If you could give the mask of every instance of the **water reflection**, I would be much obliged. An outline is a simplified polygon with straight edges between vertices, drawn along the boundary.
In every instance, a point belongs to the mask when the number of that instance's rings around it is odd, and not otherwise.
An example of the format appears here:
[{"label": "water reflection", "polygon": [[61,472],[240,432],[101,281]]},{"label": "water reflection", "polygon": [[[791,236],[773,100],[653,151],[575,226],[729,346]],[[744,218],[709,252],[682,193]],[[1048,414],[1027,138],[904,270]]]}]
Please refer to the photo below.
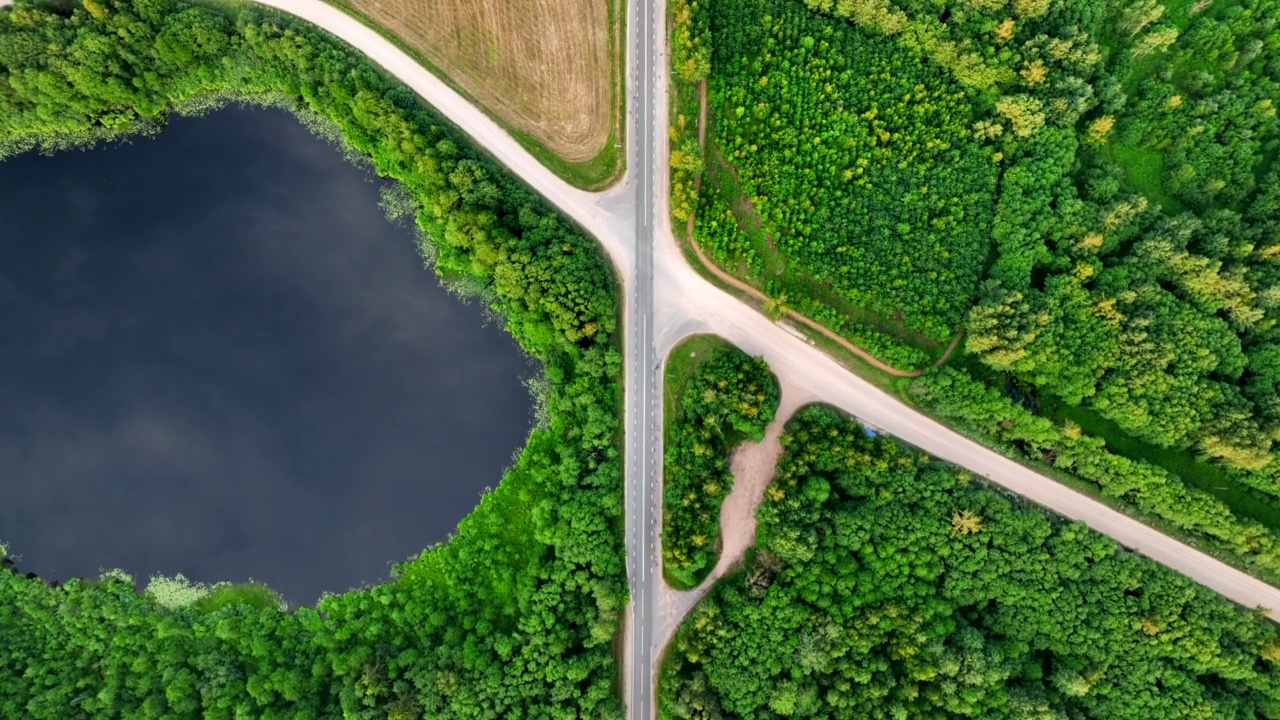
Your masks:
[{"label": "water reflection", "polygon": [[29,154],[0,164],[0,501],[0,534],[23,558],[21,566],[50,579],[96,574],[101,567],[120,567],[137,575],[184,573],[195,581],[262,579],[295,603],[313,603],[318,594],[385,578],[387,566],[447,537],[487,485],[494,485],[528,432],[530,400],[520,381],[532,371],[509,336],[444,291],[418,261],[409,231],[391,226],[377,206],[379,186],[282,111],[227,109],[202,119],[174,119],[161,136],[127,145],[44,157]]}]

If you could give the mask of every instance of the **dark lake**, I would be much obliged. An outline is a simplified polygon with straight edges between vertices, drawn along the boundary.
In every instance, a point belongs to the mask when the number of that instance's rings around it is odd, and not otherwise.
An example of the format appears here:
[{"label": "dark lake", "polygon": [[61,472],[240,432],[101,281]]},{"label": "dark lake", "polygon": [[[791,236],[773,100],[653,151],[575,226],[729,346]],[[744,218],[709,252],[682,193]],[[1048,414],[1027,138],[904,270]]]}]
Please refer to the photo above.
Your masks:
[{"label": "dark lake", "polygon": [[522,382],[535,371],[514,342],[476,303],[465,304],[443,289],[418,257],[412,232],[389,223],[378,204],[380,183],[280,110],[228,108],[202,118],[176,118],[155,138],[46,157],[31,153],[0,163],[0,539],[9,542],[22,570],[59,580],[120,567],[138,578],[179,573],[201,582],[260,580],[296,604],[313,604],[319,595],[386,579],[390,566],[447,537],[510,463],[531,427],[531,399]]}]

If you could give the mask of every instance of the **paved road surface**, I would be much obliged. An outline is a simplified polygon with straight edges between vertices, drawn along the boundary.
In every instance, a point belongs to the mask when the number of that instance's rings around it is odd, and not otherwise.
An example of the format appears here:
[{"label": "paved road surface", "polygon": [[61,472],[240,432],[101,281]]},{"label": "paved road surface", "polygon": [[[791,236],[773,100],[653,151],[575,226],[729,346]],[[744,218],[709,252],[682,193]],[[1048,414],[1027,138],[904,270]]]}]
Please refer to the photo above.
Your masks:
[{"label": "paved road surface", "polygon": [[[625,465],[626,546],[632,601],[629,606],[627,644],[624,663],[624,691],[630,718],[655,718],[654,678],[655,651],[663,646],[654,639],[656,598],[662,589],[661,558],[659,548],[661,443],[662,410],[658,372],[660,362],[654,340],[654,239],[657,216],[653,197],[660,186],[653,176],[658,148],[665,150],[665,122],[659,122],[652,111],[628,114],[628,176],[622,186],[634,191],[634,249],[631,259],[634,271],[624,283],[627,304],[625,430],[627,450]],[[654,48],[659,38],[664,38],[657,23],[665,25],[664,6],[645,0],[628,3],[628,84],[631,110],[652,108],[663,66]]]},{"label": "paved road surface", "polygon": [[684,261],[670,229],[667,195],[668,174],[665,138],[667,95],[663,2],[651,0],[630,3],[628,29],[628,172],[622,183],[605,193],[589,193],[572,188],[543,167],[492,120],[380,36],[352,18],[318,0],[266,0],[262,3],[288,12],[321,27],[352,45],[405,83],[600,242],[623,281],[626,292],[626,480],[628,569],[633,598],[625,655],[629,716],[645,720],[655,717],[653,698],[654,663],[667,638],[653,635],[655,583],[660,582],[660,549],[656,547],[661,500],[656,482],[661,445],[658,363],[681,338],[696,332],[714,332],[753,354],[763,355],[776,373],[809,400],[826,402],[937,457],[951,461],[1064,516],[1080,521],[1245,606],[1280,610],[1280,591],[971,441],[903,405],[697,275]]}]

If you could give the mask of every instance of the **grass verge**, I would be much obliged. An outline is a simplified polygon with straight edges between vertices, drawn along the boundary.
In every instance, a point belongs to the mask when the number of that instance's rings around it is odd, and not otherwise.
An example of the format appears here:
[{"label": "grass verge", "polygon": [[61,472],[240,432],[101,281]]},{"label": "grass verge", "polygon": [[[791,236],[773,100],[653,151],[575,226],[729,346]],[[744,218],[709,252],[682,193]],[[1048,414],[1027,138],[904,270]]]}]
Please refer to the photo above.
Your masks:
[{"label": "grass verge", "polygon": [[231,605],[246,605],[255,610],[282,609],[282,602],[279,595],[267,585],[251,581],[247,583],[219,583],[195,603],[195,610],[202,614],[208,614]]},{"label": "grass verge", "polygon": [[1234,515],[1254,520],[1272,530],[1280,530],[1280,498],[1272,497],[1235,479],[1222,467],[1185,450],[1161,448],[1127,434],[1114,423],[1102,417],[1090,408],[1069,405],[1053,399],[1042,406],[1043,413],[1057,421],[1070,420],[1080,426],[1085,433],[1105,440],[1109,451],[1136,461],[1143,462],[1162,468],[1181,479],[1185,483],[1208,493],[1226,505]]},{"label": "grass verge", "polygon": [[1105,150],[1106,157],[1116,164],[1123,172],[1125,184],[1158,204],[1166,213],[1177,214],[1185,210],[1185,206],[1165,190],[1163,177],[1165,169],[1163,158],[1159,151],[1113,142]]},{"label": "grass verge", "polygon": [[672,432],[677,421],[683,397],[688,383],[702,365],[717,349],[734,347],[729,343],[716,335],[703,334],[691,336],[683,341],[670,351],[664,370],[663,419],[663,432],[664,444],[669,445],[673,440]]}]

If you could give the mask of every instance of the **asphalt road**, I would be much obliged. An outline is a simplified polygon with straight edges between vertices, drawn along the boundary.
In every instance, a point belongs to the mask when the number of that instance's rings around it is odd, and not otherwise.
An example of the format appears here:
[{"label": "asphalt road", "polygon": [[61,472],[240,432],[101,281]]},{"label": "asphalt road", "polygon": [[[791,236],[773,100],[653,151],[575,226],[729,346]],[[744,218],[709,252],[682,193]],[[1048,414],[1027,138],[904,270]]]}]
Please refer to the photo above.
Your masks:
[{"label": "asphalt road", "polygon": [[656,133],[665,131],[666,122],[658,122],[653,111],[656,86],[663,69],[654,45],[664,36],[656,25],[664,7],[650,0],[629,3],[627,85],[629,89],[628,176],[622,186],[634,192],[633,274],[623,284],[627,290],[625,375],[628,389],[625,400],[625,440],[628,446],[625,463],[626,546],[631,597],[624,664],[625,692],[629,718],[655,718],[655,652],[654,629],[655,597],[661,589],[661,555],[659,549],[661,446],[662,442],[661,387],[657,374],[660,365],[654,340],[653,262],[656,214],[653,197],[658,184],[653,177],[657,148],[666,148]]},{"label": "asphalt road", "polygon": [[628,173],[621,183],[605,193],[589,193],[573,188],[542,166],[492,120],[386,40],[357,21],[318,0],[266,0],[262,3],[298,16],[348,42],[410,87],[502,163],[600,242],[621,278],[626,292],[625,419],[628,571],[632,597],[624,659],[629,716],[638,719],[653,719],[654,662],[668,638],[654,636],[656,590],[661,582],[659,531],[661,499],[657,480],[661,450],[659,360],[686,335],[701,332],[716,333],[752,354],[763,355],[776,375],[807,401],[821,401],[847,411],[869,425],[969,470],[1058,514],[1079,521],[1247,607],[1280,608],[1280,591],[967,439],[902,404],[700,277],[683,259],[669,223],[667,154],[665,150],[667,95],[664,22],[665,5],[656,0],[631,3],[628,13]]}]

